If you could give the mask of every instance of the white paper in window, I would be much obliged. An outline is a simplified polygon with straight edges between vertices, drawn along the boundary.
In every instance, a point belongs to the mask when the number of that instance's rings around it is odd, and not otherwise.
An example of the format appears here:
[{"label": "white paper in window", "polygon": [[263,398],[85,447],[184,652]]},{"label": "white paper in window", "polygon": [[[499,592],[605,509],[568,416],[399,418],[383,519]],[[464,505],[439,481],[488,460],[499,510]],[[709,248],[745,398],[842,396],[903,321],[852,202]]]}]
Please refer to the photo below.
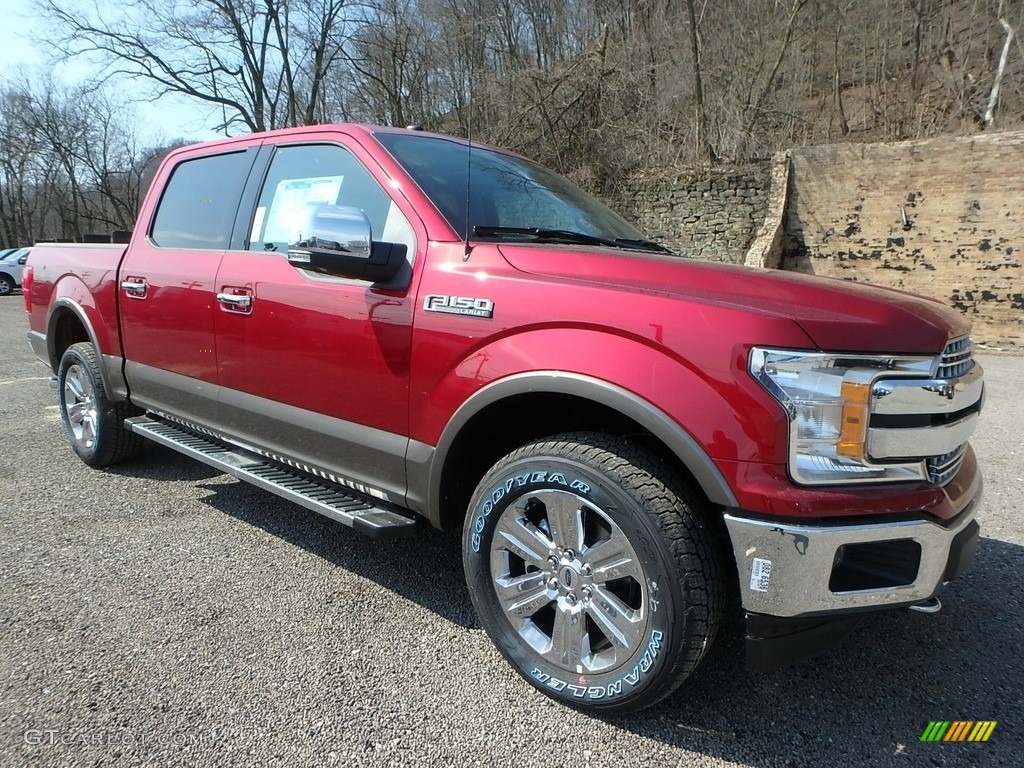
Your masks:
[{"label": "white paper in window", "polygon": [[266,208],[264,206],[260,206],[256,209],[249,240],[252,242],[259,242],[260,234],[262,230],[264,220],[266,212]]},{"label": "white paper in window", "polygon": [[266,228],[262,237],[263,242],[282,242],[290,244],[295,243],[310,233],[302,231],[308,227],[311,206],[322,204],[336,204],[344,176],[336,176],[302,179],[282,180],[277,186],[266,219]]}]

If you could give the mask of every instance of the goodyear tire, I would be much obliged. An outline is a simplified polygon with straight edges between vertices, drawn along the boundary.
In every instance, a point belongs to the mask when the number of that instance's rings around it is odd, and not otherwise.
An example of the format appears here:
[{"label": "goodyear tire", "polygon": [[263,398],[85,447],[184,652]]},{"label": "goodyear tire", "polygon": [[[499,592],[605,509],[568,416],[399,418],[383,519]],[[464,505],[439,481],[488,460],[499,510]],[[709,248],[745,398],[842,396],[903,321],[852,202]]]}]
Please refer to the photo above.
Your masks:
[{"label": "goodyear tire", "polygon": [[91,344],[82,342],[71,345],[64,353],[58,371],[58,393],[62,422],[68,439],[77,455],[87,464],[94,467],[104,467],[131,459],[141,451],[143,439],[123,428],[124,419],[144,412],[125,401],[111,402],[107,396],[100,372],[98,355]]},{"label": "goodyear tire", "polygon": [[716,633],[724,600],[721,554],[695,496],[673,470],[652,454],[619,437],[584,433],[563,435],[526,445],[499,461],[480,482],[469,506],[464,534],[464,564],[471,597],[485,631],[516,670],[545,694],[577,708],[602,712],[634,711],[668,696],[701,663]]}]

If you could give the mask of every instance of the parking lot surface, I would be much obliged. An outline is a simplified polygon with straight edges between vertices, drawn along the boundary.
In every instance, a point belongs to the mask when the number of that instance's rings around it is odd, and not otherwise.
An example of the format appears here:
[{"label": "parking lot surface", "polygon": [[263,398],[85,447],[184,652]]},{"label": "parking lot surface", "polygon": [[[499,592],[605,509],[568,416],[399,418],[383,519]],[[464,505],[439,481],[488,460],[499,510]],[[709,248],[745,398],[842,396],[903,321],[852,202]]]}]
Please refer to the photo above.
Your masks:
[{"label": "parking lot surface", "polygon": [[[661,706],[630,716],[595,718],[554,704],[521,680],[495,651],[475,619],[462,577],[458,536],[428,531],[417,538],[382,544],[176,454],[155,448],[148,458],[104,471],[91,470],[76,458],[65,441],[48,372],[29,353],[20,295],[0,302],[0,765],[495,766],[518,768],[576,766],[1019,766],[1024,764],[1024,408],[1024,355],[980,354],[988,386],[986,410],[974,443],[985,477],[981,543],[972,569],[942,594],[944,609],[936,615],[894,612],[870,618],[836,651],[770,675],[746,671],[737,633],[724,637],[694,678]],[[921,743],[921,734],[932,720],[996,720],[998,724],[987,743]]]}]

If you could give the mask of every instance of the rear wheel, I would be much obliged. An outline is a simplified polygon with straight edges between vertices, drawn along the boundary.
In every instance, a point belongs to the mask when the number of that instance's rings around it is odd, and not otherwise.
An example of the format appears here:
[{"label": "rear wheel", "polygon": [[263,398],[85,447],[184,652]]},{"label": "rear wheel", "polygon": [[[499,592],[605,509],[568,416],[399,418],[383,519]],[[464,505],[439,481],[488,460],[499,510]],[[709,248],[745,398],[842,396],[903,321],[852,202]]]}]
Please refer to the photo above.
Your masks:
[{"label": "rear wheel", "polygon": [[71,345],[63,355],[58,371],[58,389],[62,420],[66,434],[74,450],[83,461],[93,467],[102,467],[128,460],[136,456],[142,448],[142,439],[125,429],[122,422],[127,418],[144,412],[125,401],[111,402],[108,397],[100,374],[99,359],[92,345],[84,342]]},{"label": "rear wheel", "polygon": [[634,710],[650,705],[670,694],[700,663],[717,631],[724,595],[720,555],[695,495],[667,464],[626,440],[606,435],[570,434],[526,445],[500,461],[480,483],[470,504],[465,532],[464,562],[471,595],[483,626],[500,651],[526,679],[549,696],[580,708],[605,712]]}]

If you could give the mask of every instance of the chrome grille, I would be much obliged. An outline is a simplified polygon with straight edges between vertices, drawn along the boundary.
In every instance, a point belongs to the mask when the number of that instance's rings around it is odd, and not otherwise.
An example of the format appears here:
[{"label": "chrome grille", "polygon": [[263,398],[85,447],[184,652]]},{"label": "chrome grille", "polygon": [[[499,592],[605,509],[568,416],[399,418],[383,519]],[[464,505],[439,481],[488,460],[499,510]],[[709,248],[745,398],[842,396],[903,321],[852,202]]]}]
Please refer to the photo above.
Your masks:
[{"label": "chrome grille", "polygon": [[931,375],[921,378],[904,375],[880,376],[872,382],[870,399],[870,419],[865,444],[866,454],[872,462],[890,463],[900,460],[910,467],[915,461],[918,476],[940,486],[950,482],[960,471],[968,442],[977,424],[984,391],[983,370],[973,359],[973,346],[968,335],[950,340],[941,354],[930,365]]},{"label": "chrome grille", "polygon": [[966,443],[952,452],[939,456],[929,457],[926,461],[930,482],[940,485],[944,484],[953,478],[959,470],[963,460],[967,445]]},{"label": "chrome grille", "polygon": [[972,343],[968,335],[949,341],[941,355],[936,377],[940,379],[949,379],[958,378],[966,374],[974,367]]}]

